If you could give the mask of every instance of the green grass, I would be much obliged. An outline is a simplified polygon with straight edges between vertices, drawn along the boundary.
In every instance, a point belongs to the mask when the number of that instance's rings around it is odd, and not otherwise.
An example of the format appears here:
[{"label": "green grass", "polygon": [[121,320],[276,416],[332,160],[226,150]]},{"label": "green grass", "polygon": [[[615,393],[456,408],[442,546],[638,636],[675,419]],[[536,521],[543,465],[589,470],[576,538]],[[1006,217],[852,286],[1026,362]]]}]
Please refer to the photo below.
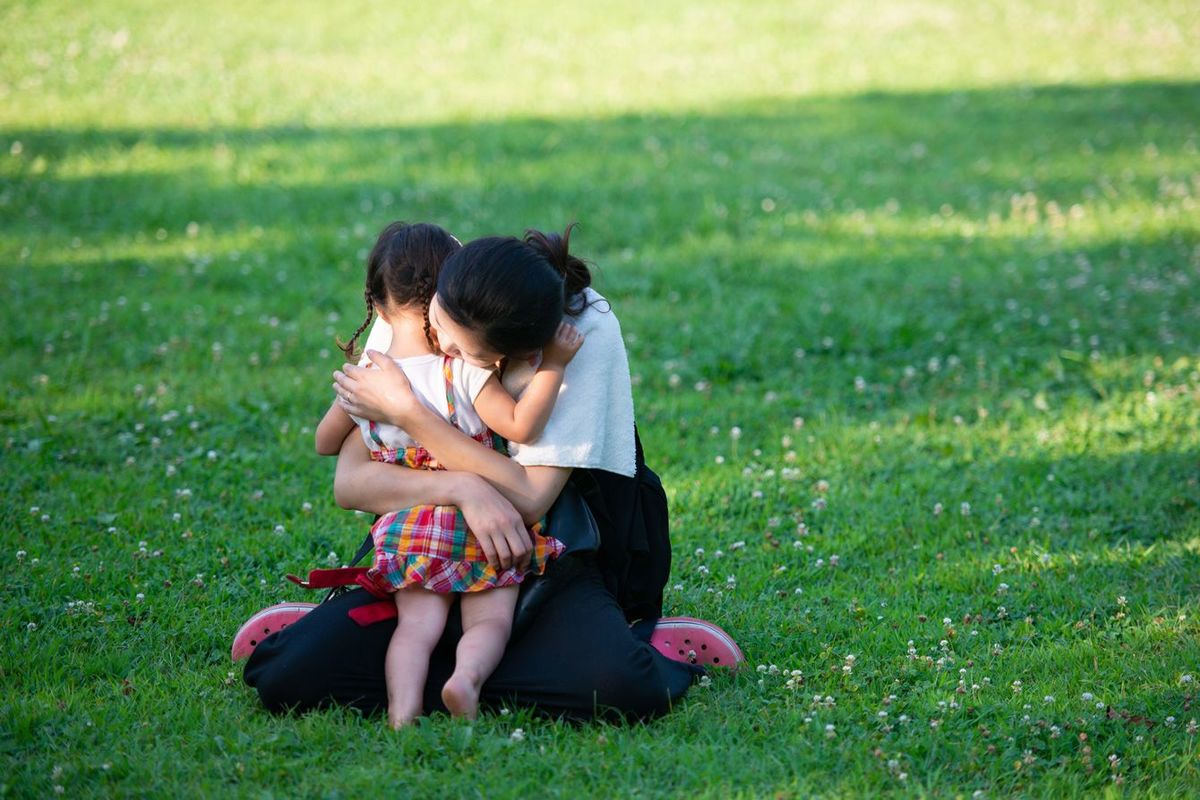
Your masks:
[{"label": "green grass", "polygon": [[[0,10],[0,261],[4,290],[2,563],[4,570],[0,794],[345,796],[375,789],[384,764],[403,794],[727,796],[1196,794],[1200,789],[1196,696],[1200,672],[1200,62],[1200,17],[1190,2],[1019,3],[608,3],[594,11],[570,4],[214,5],[7,3]],[[750,668],[697,687],[668,717],[647,725],[567,725],[517,710],[467,726],[443,718],[399,735],[343,709],[287,719],[266,715],[227,658],[230,634],[257,607],[300,596],[280,576],[351,556],[366,522],[333,506],[330,462],[311,454],[311,431],[328,398],[334,339],[357,326],[362,259],[381,225],[395,218],[439,221],[464,238],[582,222],[576,241],[620,315],[631,355],[642,436],[671,493],[676,557],[667,608],[719,621],[743,644]]]}]

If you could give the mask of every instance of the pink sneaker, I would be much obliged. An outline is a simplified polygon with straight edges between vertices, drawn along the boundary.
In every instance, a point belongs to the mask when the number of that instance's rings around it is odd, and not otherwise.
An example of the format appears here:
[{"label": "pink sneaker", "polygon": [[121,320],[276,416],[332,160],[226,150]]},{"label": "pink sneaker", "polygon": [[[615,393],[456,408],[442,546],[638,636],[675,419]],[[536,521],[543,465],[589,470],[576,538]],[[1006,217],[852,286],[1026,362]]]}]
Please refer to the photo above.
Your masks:
[{"label": "pink sneaker", "polygon": [[236,633],[231,648],[231,657],[235,662],[249,657],[259,643],[268,636],[290,625],[316,607],[316,603],[296,602],[289,602],[274,605],[259,611],[247,620]]},{"label": "pink sneaker", "polygon": [[661,654],[673,660],[704,666],[737,668],[746,659],[734,640],[723,630],[711,622],[689,617],[666,617],[658,620],[649,642]]}]

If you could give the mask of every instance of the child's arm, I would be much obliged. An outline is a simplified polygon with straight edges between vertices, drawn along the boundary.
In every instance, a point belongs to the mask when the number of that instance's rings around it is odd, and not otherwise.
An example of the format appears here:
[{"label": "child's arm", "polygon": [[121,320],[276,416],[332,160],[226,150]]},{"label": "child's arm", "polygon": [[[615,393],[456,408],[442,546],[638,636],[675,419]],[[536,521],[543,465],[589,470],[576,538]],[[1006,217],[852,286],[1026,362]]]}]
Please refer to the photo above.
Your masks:
[{"label": "child's arm", "polygon": [[564,369],[581,347],[585,337],[572,325],[563,321],[559,327],[552,342],[544,348],[542,362],[519,401],[513,399],[503,387],[495,375],[486,382],[473,402],[474,409],[489,428],[507,440],[521,444],[530,443],[540,436],[553,410],[563,378]]},{"label": "child's arm", "polygon": [[354,427],[356,423],[335,399],[319,424],[316,430],[315,439],[316,450],[319,455],[338,455],[347,436]]}]

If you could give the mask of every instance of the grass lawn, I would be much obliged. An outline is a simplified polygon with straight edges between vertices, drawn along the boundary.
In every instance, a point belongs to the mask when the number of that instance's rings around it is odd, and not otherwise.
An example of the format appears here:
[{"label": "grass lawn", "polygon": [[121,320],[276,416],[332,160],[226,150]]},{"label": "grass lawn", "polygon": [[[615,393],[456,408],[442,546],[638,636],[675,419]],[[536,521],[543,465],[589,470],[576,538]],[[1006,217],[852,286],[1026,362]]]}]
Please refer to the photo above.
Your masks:
[{"label": "grass lawn", "polygon": [[[1195,2],[759,2],[375,4],[113,2],[8,2],[0,8],[0,270],[4,291],[0,561],[4,566],[0,796],[349,796],[387,789],[405,796],[954,796],[1197,795],[1200,786],[1200,30]],[[302,595],[281,576],[350,557],[367,523],[332,503],[332,462],[312,454],[312,431],[329,397],[335,338],[359,324],[363,256],[391,219],[438,221],[464,238],[582,222],[575,240],[620,316],[632,361],[642,437],[670,492],[676,555],[667,609],[718,621],[740,640],[749,668],[712,676],[667,717],[646,725],[566,724],[517,709],[469,725],[441,717],[400,734],[343,709],[284,719],[265,714],[228,657],[230,635],[258,607]]]}]

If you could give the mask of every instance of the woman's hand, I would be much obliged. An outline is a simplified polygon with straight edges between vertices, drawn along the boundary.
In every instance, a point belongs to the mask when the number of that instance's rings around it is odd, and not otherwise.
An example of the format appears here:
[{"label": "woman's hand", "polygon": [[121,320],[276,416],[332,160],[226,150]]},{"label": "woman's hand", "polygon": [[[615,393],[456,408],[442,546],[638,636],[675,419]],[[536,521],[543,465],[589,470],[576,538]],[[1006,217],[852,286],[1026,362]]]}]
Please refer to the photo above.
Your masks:
[{"label": "woman's hand", "polygon": [[349,413],[362,418],[391,423],[403,428],[409,427],[404,423],[425,409],[412,391],[409,380],[392,358],[373,350],[366,352],[377,369],[348,364],[344,364],[342,369],[334,372],[334,388],[341,406]]},{"label": "woman's hand", "polygon": [[479,543],[490,565],[497,569],[507,569],[515,565],[522,571],[528,568],[532,547],[529,534],[520,515],[511,503],[489,484],[478,476],[464,474],[465,483],[459,492],[458,506],[468,527]]}]

